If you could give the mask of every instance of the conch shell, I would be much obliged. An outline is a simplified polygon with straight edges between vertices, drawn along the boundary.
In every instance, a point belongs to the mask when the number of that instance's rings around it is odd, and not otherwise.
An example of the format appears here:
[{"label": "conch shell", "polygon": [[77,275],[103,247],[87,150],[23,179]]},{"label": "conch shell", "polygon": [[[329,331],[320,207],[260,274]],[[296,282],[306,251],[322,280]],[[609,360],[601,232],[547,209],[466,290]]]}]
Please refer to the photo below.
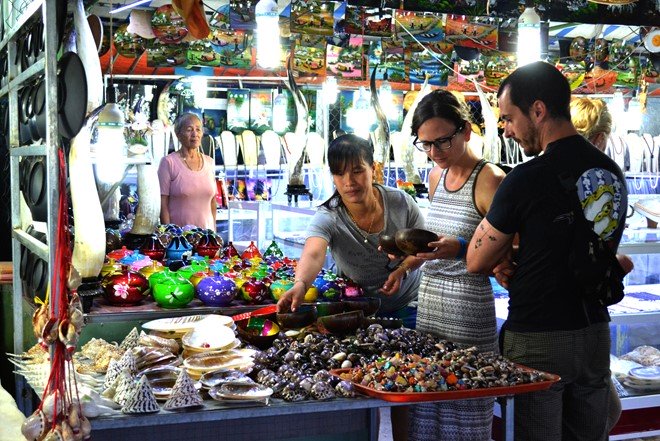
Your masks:
[{"label": "conch shell", "polygon": [[43,330],[47,323],[49,318],[49,309],[47,304],[43,304],[35,310],[32,318],[33,330],[35,336],[38,340],[42,335]]}]

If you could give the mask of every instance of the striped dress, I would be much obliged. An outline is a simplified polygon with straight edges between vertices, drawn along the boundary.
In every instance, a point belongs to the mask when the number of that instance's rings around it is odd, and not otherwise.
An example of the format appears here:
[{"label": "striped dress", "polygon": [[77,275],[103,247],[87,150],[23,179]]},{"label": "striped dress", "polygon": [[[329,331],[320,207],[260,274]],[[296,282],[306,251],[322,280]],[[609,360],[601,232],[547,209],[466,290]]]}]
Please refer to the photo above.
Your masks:
[{"label": "striped dress", "polygon": [[[477,346],[480,351],[494,351],[496,347],[496,325],[494,300],[488,276],[467,273],[465,260],[440,259],[428,262],[422,267],[423,272],[418,298],[417,330],[432,333],[437,336],[457,343]],[[435,403],[425,403],[411,407],[410,440],[490,440],[494,398],[458,401],[446,401]],[[474,204],[474,182],[486,162],[482,160],[477,165],[463,186],[455,191],[448,191],[445,186],[446,169],[442,174],[426,220],[426,228],[439,234],[465,238],[469,242],[482,218]]]}]

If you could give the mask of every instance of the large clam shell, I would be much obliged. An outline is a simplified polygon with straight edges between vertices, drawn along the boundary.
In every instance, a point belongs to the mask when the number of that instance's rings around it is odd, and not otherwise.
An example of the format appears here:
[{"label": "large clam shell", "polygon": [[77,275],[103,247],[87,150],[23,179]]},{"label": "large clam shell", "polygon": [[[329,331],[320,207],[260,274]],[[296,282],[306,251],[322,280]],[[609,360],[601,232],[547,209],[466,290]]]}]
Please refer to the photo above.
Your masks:
[{"label": "large clam shell", "polygon": [[192,375],[197,374],[200,376],[204,373],[221,369],[247,369],[253,365],[253,359],[244,355],[220,352],[203,353],[196,354],[184,360],[184,365]]},{"label": "large clam shell", "polygon": [[222,384],[230,382],[237,382],[254,383],[254,381],[244,373],[238,370],[226,369],[217,370],[205,373],[200,379],[200,383],[205,387],[209,389]]},{"label": "large clam shell", "polygon": [[273,390],[270,388],[256,383],[252,384],[244,383],[234,383],[227,383],[214,387],[209,391],[209,395],[216,400],[261,400],[268,399],[273,394]]},{"label": "large clam shell", "polygon": [[185,349],[192,352],[212,351],[221,350],[233,344],[235,339],[235,335],[232,329],[225,326],[215,327],[217,326],[202,326],[186,333],[182,338],[182,342]]}]

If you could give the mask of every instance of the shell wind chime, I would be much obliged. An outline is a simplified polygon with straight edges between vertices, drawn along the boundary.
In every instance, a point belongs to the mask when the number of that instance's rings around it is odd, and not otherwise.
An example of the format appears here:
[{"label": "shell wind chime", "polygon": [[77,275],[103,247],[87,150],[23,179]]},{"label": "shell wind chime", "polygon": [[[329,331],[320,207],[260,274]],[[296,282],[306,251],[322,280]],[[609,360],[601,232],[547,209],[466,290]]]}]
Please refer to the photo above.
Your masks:
[{"label": "shell wind chime", "polygon": [[21,429],[24,436],[29,440],[58,440],[91,439],[91,424],[82,412],[75,376],[72,355],[75,350],[83,323],[82,307],[76,289],[80,283],[80,277],[71,264],[72,256],[68,225],[68,207],[66,191],[66,169],[63,150],[59,149],[59,191],[57,233],[52,245],[57,250],[50,282],[50,289],[45,302],[36,311],[33,317],[34,332],[45,352],[52,349],[51,369],[41,402],[36,411],[24,421]]}]

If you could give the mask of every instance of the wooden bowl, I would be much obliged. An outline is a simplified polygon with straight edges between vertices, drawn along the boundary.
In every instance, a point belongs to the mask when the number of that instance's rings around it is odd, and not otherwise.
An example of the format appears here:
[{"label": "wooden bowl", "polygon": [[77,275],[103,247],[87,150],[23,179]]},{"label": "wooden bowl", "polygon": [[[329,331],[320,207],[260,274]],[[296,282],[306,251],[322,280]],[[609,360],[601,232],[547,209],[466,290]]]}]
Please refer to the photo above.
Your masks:
[{"label": "wooden bowl", "polygon": [[364,314],[362,310],[356,310],[358,311],[353,311],[321,317],[317,319],[317,325],[322,330],[335,334],[346,334],[351,333],[360,327],[364,319]]},{"label": "wooden bowl", "polygon": [[341,300],[345,307],[346,312],[351,311],[362,310],[365,317],[371,316],[377,312],[381,304],[381,299],[373,297],[358,297],[354,298]]},{"label": "wooden bowl", "polygon": [[276,314],[276,319],[282,329],[295,329],[302,328],[311,324],[317,319],[317,313],[316,306],[309,304],[304,304],[299,306],[295,312],[281,312]]}]

